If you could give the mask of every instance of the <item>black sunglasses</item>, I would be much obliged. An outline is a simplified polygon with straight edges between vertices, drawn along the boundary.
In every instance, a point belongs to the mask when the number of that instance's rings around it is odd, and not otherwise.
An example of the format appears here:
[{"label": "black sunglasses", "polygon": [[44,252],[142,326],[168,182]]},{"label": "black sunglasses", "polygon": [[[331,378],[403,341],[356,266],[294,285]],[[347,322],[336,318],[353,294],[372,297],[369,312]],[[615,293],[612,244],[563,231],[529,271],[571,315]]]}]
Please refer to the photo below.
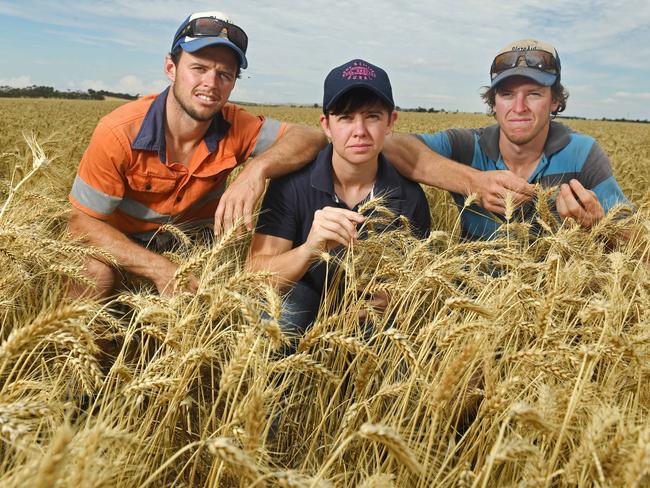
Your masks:
[{"label": "black sunglasses", "polygon": [[525,51],[511,51],[500,54],[495,57],[490,70],[491,79],[493,79],[502,72],[508,69],[514,68],[520,64],[520,60],[523,59],[527,67],[538,69],[542,71],[554,74],[559,74],[560,70],[559,60],[555,56],[549,52],[541,50],[527,50]]},{"label": "black sunglasses", "polygon": [[181,38],[187,36],[195,38],[198,37],[223,37],[229,40],[245,54],[247,49],[248,42],[248,38],[245,32],[239,26],[224,20],[212,17],[200,17],[190,21],[187,26],[180,30],[174,39],[172,51],[176,49],[178,43]]}]

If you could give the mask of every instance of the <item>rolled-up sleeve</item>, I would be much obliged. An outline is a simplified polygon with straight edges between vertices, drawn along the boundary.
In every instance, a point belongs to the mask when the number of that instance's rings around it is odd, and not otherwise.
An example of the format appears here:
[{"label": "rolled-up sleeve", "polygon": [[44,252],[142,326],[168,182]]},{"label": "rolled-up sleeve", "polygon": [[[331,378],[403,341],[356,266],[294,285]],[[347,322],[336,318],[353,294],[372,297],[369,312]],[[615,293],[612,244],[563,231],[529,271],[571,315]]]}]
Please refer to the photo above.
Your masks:
[{"label": "rolled-up sleeve", "polygon": [[69,200],[73,206],[89,215],[103,220],[107,219],[120,204],[124,196],[125,186],[122,168],[123,168],[127,157],[124,145],[124,141],[120,141],[112,130],[100,121],[82,158],[69,196]]},{"label": "rolled-up sleeve", "polygon": [[595,193],[605,212],[607,212],[613,207],[618,204],[622,204],[633,208],[633,206],[623,193],[613,173],[611,162],[607,155],[598,143],[594,141],[590,149],[587,157],[578,175],[578,179],[585,188],[590,189]]},{"label": "rolled-up sleeve", "polygon": [[237,157],[239,164],[245,161],[249,158],[260,154],[274,144],[284,133],[286,129],[286,124],[277,120],[259,115],[257,116],[238,106],[231,104],[226,104],[223,110],[224,116],[231,124],[231,132],[237,140]]},{"label": "rolled-up sleeve", "polygon": [[278,120],[266,117],[259,133],[256,144],[251,155],[253,157],[263,152],[276,142],[283,128],[283,124]]}]

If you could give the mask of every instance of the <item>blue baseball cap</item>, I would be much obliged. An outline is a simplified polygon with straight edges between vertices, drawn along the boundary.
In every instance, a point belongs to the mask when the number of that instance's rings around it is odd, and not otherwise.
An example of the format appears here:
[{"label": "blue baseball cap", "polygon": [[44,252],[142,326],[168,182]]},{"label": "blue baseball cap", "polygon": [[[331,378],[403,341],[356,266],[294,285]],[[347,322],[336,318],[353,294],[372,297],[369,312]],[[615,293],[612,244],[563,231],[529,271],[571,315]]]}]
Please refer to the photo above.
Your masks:
[{"label": "blue baseball cap", "polygon": [[226,14],[216,11],[193,13],[185,19],[177,30],[174,36],[171,49],[172,53],[180,49],[192,53],[208,46],[222,44],[232,49],[239,58],[241,70],[247,68],[248,63],[245,55],[249,39],[243,29],[231,22]]},{"label": "blue baseball cap", "polygon": [[365,88],[373,92],[394,109],[395,105],[393,98],[391,85],[387,73],[381,68],[361,59],[355,59],[333,69],[327,76],[324,83],[323,112],[327,113],[334,103],[344,94],[350,90],[356,88]]}]

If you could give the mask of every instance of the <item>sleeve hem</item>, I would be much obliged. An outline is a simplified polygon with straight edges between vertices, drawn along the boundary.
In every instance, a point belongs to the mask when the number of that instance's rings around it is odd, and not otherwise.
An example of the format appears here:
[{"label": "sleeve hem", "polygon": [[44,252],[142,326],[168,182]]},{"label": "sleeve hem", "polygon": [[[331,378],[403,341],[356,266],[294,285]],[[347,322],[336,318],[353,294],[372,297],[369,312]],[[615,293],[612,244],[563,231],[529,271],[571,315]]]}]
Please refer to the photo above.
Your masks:
[{"label": "sleeve hem", "polygon": [[103,221],[107,221],[111,214],[103,214],[95,211],[85,206],[79,202],[70,195],[69,194],[68,199],[72,206],[86,214],[92,217]]}]

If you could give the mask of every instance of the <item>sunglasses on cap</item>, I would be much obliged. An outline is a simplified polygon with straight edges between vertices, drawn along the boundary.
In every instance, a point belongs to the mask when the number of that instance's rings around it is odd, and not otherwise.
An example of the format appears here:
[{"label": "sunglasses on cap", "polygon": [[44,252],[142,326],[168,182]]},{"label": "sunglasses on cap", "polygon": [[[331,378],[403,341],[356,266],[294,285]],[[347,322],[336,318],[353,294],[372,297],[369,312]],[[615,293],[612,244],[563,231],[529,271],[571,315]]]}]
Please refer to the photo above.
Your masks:
[{"label": "sunglasses on cap", "polygon": [[205,37],[225,37],[237,47],[245,54],[247,49],[248,39],[247,35],[239,26],[224,20],[213,17],[201,17],[191,20],[176,36],[173,43],[174,48],[181,38],[186,36],[194,38]]},{"label": "sunglasses on cap", "polygon": [[498,75],[504,71],[520,66],[520,60],[523,59],[527,67],[536,69],[553,74],[559,74],[560,70],[559,62],[553,54],[549,52],[541,50],[526,50],[524,51],[510,51],[500,54],[495,57],[490,70],[490,75],[492,80]]}]

